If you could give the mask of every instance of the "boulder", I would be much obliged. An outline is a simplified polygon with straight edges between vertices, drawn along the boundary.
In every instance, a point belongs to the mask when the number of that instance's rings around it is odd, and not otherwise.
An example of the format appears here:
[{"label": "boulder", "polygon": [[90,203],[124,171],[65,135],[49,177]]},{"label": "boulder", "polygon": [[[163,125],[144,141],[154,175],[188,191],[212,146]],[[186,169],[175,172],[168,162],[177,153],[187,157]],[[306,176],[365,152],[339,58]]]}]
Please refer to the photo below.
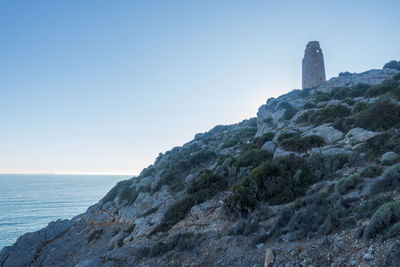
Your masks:
[{"label": "boulder", "polygon": [[357,142],[363,142],[377,135],[379,133],[370,131],[360,128],[353,128],[355,129],[351,129],[345,136],[344,142],[346,143]]},{"label": "boulder", "polygon": [[261,149],[266,151],[272,154],[272,152],[273,154],[276,148],[276,146],[272,141],[268,141],[266,142],[265,142],[261,148]]},{"label": "boulder", "polygon": [[300,154],[295,152],[290,151],[286,151],[278,147],[275,151],[274,155],[273,156],[274,159],[285,157],[294,156],[300,156]]},{"label": "boulder", "polygon": [[386,152],[386,153],[382,155],[381,159],[381,163],[388,165],[398,162],[400,159],[400,155],[394,152]]},{"label": "boulder", "polygon": [[303,136],[316,135],[320,136],[324,141],[325,143],[330,144],[335,142],[343,137],[343,133],[328,124],[323,124],[319,126],[310,130],[303,134]]}]

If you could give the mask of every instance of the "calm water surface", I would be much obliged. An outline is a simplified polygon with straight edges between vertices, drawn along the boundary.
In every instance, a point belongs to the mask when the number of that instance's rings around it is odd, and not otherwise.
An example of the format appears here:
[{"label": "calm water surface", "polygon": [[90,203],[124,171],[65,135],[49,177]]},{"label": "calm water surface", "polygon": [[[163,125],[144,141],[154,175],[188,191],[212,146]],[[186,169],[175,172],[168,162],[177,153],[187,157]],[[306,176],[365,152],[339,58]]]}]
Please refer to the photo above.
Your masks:
[{"label": "calm water surface", "polygon": [[130,178],[129,176],[83,175],[4,175],[0,174],[0,250],[5,246],[13,244],[17,238],[22,234],[38,230],[44,227],[51,221],[59,219],[70,219],[75,216],[86,211],[89,206],[98,202],[118,181]]}]

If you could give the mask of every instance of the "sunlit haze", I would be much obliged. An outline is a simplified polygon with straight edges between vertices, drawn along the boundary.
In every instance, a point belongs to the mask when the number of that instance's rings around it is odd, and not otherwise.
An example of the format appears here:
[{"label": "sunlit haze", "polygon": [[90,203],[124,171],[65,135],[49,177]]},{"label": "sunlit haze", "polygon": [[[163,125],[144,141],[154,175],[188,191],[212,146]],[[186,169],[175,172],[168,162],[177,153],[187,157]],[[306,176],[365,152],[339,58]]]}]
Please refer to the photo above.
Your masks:
[{"label": "sunlit haze", "polygon": [[311,40],[318,40],[324,53],[327,80],[342,71],[359,72],[382,67],[387,61],[400,59],[400,1],[175,1],[3,1],[0,5],[0,123],[0,173],[77,173],[138,174],[141,169],[153,163],[158,154],[191,140],[196,133],[206,131],[219,124],[231,124],[256,116],[257,108],[271,98],[301,87],[301,61],[306,43]]}]

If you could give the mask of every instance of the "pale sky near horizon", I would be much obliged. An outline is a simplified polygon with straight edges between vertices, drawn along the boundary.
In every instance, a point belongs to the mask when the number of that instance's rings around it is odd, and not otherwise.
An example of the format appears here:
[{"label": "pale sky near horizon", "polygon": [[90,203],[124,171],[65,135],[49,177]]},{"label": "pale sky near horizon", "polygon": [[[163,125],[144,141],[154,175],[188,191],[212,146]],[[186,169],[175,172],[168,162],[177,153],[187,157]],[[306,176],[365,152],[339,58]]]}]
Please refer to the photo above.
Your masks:
[{"label": "pale sky near horizon", "polygon": [[196,133],[206,131],[219,124],[231,124],[256,116],[257,109],[270,97],[275,97],[301,86],[301,61],[306,43],[311,40],[319,40],[324,55],[327,79],[345,71],[358,72],[381,67],[390,60],[400,60],[400,1],[359,0],[355,1],[182,1],[107,1],[103,0],[71,1],[17,1],[7,0],[0,2],[0,173],[79,173],[138,174],[141,169],[152,163],[158,154],[191,140]]}]

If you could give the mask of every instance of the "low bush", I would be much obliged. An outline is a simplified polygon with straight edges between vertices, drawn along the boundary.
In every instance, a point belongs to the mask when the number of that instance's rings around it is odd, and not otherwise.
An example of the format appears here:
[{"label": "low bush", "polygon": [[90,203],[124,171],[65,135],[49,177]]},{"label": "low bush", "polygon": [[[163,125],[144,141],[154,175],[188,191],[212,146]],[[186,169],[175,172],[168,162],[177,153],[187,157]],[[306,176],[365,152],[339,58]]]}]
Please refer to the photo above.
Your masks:
[{"label": "low bush", "polygon": [[187,191],[188,194],[193,194],[203,190],[213,190],[213,192],[219,192],[225,188],[226,186],[226,182],[219,176],[215,174],[208,170],[204,170],[206,171],[201,172],[195,180],[188,186]]},{"label": "low bush", "polygon": [[159,207],[153,207],[155,208],[151,208],[149,209],[139,216],[140,217],[145,217],[154,213],[157,212],[158,208]]},{"label": "low bush", "polygon": [[131,180],[125,180],[117,183],[106,195],[102,200],[103,205],[104,204],[115,199],[117,197],[118,197],[120,202],[125,201],[125,199],[128,203],[128,205],[130,205],[136,200],[138,193],[136,189],[129,187],[133,184]]},{"label": "low bush", "polygon": [[397,164],[390,167],[383,172],[382,177],[379,178],[375,180],[371,187],[371,193],[377,193],[384,192],[390,190],[400,190],[400,164]]},{"label": "low bush", "polygon": [[292,119],[295,114],[296,114],[298,110],[295,108],[291,106],[290,106],[286,108],[282,118],[285,120],[289,120]]},{"label": "low bush", "polygon": [[392,91],[396,88],[398,87],[399,83],[398,81],[391,79],[393,80],[387,80],[381,83],[370,88],[365,94],[366,97],[375,97],[380,96]]},{"label": "low bush", "polygon": [[178,222],[186,217],[192,207],[200,204],[211,198],[224,189],[227,183],[223,181],[221,177],[213,174],[209,171],[203,171],[198,177],[189,187],[187,192],[188,194],[170,206],[164,215],[160,224],[152,231],[150,235],[162,231],[167,231]]},{"label": "low bush", "polygon": [[313,177],[309,175],[307,167],[304,161],[298,158],[290,157],[273,162],[265,162],[261,164],[251,172],[249,176],[238,182],[231,189],[232,193],[225,201],[225,207],[228,212],[234,215],[245,215],[256,207],[260,203],[267,201],[272,204],[279,204],[288,202],[305,193],[306,188],[312,183]]},{"label": "low bush", "polygon": [[366,110],[370,107],[371,107],[371,104],[369,103],[363,102],[359,102],[354,106],[353,110],[355,114],[356,113]]},{"label": "low bush", "polygon": [[136,226],[135,222],[134,224],[130,225],[124,232],[128,234],[132,233],[134,230]]},{"label": "low bush", "polygon": [[356,85],[351,87],[352,88],[346,87],[342,87],[334,88],[331,92],[331,97],[334,99],[338,99],[342,100],[347,98],[351,98],[360,97],[364,95],[367,90],[372,86],[365,84],[360,83]]},{"label": "low bush", "polygon": [[317,154],[310,157],[308,161],[308,166],[310,173],[310,175],[314,176],[316,181],[332,178],[337,170],[342,169],[344,166],[349,164],[349,160],[350,156],[349,154],[343,154],[327,155]]},{"label": "low bush", "polygon": [[374,131],[379,131],[386,130],[399,124],[400,108],[394,104],[385,100],[384,102],[375,102],[369,109],[362,112],[357,116],[357,123],[359,127],[369,130]]},{"label": "low bush", "polygon": [[89,244],[90,243],[94,240],[99,240],[102,236],[104,234],[104,230],[102,229],[97,229],[99,230],[95,230],[88,236],[87,240]]},{"label": "low bush", "polygon": [[299,135],[297,132],[286,132],[282,133],[278,136],[277,141],[280,142],[281,142],[286,139],[291,139],[289,138],[295,137]]},{"label": "low bush", "polygon": [[263,135],[255,139],[255,143],[259,149],[260,148],[261,148],[264,143],[268,141],[272,141],[273,137],[274,139],[275,134],[272,132],[268,132]]},{"label": "low bush", "polygon": [[363,177],[368,177],[370,178],[378,176],[382,173],[383,169],[378,165],[374,164],[365,168],[360,174]]},{"label": "low bush", "polygon": [[239,157],[235,163],[236,166],[241,167],[252,166],[256,166],[263,161],[264,161],[271,158],[272,156],[271,154],[264,150],[258,149],[253,149],[246,152],[242,155]]},{"label": "low bush", "polygon": [[137,254],[140,258],[147,257],[154,257],[161,256],[168,252],[174,250],[181,251],[187,251],[192,249],[195,247],[200,245],[205,239],[204,235],[199,233],[198,234],[190,233],[178,233],[171,238],[167,243],[161,241],[157,243],[150,247],[144,247],[140,249]]},{"label": "low bush", "polygon": [[306,152],[312,148],[315,147],[319,147],[325,144],[324,140],[319,136],[315,135],[308,135],[310,136],[302,137],[297,137],[299,136],[289,138],[284,140],[280,142],[281,147],[282,147],[287,150],[299,152],[299,153]]},{"label": "low bush", "polygon": [[316,104],[313,102],[307,102],[303,107],[303,109],[311,109],[316,107]]},{"label": "low bush", "polygon": [[379,234],[384,234],[391,226],[400,221],[400,201],[395,201],[384,204],[378,209],[370,220],[369,223],[365,229],[363,237],[365,239],[369,239],[375,237]]},{"label": "low bush", "polygon": [[358,184],[362,182],[362,178],[358,175],[352,175],[352,176],[344,178],[341,178],[336,185],[336,192],[340,193],[338,194],[343,194],[347,193],[350,189],[354,189]]},{"label": "low bush", "polygon": [[335,120],[332,124],[332,126],[336,129],[345,133],[352,129],[354,124],[354,119],[350,117],[351,118],[339,118]]},{"label": "low bush", "polygon": [[370,218],[377,210],[380,207],[384,204],[393,201],[392,197],[381,194],[379,194],[368,200],[362,203],[361,204],[361,205],[357,207],[357,213],[359,217],[364,219],[366,218]]},{"label": "low bush", "polygon": [[317,103],[318,102],[328,101],[332,99],[331,98],[330,94],[325,93],[321,92],[317,92],[316,99]]},{"label": "low bush", "polygon": [[343,199],[337,194],[330,194],[330,191],[322,190],[297,200],[295,206],[284,210],[279,214],[278,218],[273,227],[273,233],[275,237],[280,237],[281,235],[285,235],[291,239],[300,239],[311,236],[313,234],[322,234],[326,235],[335,230],[340,230],[346,228],[355,224],[355,220],[352,216],[351,207],[348,202]]},{"label": "low bush", "polygon": [[319,125],[321,124],[335,121],[338,118],[343,118],[347,117],[351,115],[351,110],[345,106],[340,104],[336,105],[330,105],[328,106],[323,109],[316,111],[309,111],[302,114],[297,120],[297,122],[301,123],[302,122],[306,122],[311,123],[315,125]]}]

